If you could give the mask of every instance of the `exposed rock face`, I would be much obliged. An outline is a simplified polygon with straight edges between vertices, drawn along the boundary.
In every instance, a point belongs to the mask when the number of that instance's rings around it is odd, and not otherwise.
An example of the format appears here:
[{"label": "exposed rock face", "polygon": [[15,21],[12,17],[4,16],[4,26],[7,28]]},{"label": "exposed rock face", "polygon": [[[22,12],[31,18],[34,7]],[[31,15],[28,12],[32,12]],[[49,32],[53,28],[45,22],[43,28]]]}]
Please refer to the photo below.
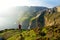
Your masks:
[{"label": "exposed rock face", "polygon": [[45,26],[50,26],[54,25],[54,21],[50,20],[49,21],[47,17],[45,17]]},{"label": "exposed rock face", "polygon": [[60,6],[57,6],[59,7],[55,7],[57,8],[57,12],[60,12]]},{"label": "exposed rock face", "polygon": [[60,24],[60,12],[55,13],[51,14],[45,16],[45,26],[51,26],[56,24]]}]

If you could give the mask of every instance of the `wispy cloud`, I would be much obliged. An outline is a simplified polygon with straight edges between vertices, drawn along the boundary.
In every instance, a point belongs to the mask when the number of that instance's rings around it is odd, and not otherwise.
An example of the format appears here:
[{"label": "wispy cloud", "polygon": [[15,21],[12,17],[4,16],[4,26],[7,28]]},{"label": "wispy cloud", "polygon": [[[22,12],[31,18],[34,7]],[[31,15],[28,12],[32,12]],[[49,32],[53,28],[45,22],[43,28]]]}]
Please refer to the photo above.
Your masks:
[{"label": "wispy cloud", "polygon": [[52,5],[47,3],[43,0],[31,0],[29,2],[31,7],[32,6],[43,6],[48,7],[52,7]]},{"label": "wispy cloud", "polygon": [[30,5],[35,6],[43,6],[48,7],[52,7],[60,5],[60,0],[30,0]]}]

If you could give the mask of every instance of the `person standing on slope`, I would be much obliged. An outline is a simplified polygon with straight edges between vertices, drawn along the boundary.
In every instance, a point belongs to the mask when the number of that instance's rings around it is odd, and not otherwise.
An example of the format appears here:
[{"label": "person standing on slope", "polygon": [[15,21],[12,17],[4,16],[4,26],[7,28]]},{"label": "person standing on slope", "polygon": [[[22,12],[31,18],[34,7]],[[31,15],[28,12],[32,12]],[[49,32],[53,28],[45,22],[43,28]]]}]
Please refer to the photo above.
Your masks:
[{"label": "person standing on slope", "polygon": [[21,29],[21,24],[18,25],[19,29],[20,31]]}]

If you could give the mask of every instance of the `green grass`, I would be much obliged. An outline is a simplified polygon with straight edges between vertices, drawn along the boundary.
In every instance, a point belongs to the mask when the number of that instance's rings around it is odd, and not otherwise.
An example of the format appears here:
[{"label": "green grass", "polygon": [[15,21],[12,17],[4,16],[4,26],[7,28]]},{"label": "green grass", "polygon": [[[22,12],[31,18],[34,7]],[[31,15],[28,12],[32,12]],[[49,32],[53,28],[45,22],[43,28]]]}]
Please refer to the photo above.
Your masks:
[{"label": "green grass", "polygon": [[17,40],[19,38],[20,34],[18,31],[17,33],[16,33],[6,40]]}]

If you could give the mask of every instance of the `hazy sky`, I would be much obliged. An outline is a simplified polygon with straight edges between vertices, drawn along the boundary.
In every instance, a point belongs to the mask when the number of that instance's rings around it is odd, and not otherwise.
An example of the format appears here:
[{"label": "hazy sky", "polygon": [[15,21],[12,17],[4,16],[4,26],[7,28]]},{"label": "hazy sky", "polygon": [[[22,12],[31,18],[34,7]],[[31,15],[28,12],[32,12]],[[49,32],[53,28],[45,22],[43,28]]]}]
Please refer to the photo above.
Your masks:
[{"label": "hazy sky", "polygon": [[4,28],[5,27],[1,27],[1,26],[14,24],[18,17],[22,15],[23,14],[21,14],[15,9],[14,11],[13,7],[20,6],[39,6],[52,7],[60,5],[60,0],[0,0],[0,28]]}]

